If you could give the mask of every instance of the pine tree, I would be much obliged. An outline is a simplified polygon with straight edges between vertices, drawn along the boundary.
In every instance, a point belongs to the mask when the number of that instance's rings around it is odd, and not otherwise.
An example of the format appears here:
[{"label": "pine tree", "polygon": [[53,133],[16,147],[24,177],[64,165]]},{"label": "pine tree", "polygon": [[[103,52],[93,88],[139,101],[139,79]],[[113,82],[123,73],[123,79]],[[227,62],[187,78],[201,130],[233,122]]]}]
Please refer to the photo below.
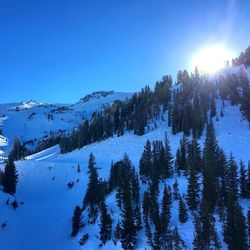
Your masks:
[{"label": "pine tree", "polygon": [[115,242],[116,242],[121,239],[122,235],[122,229],[120,225],[120,224],[119,220],[116,226],[116,228],[114,234]]},{"label": "pine tree", "polygon": [[218,235],[215,228],[215,220],[211,212],[211,210],[205,199],[203,199],[200,206],[199,211],[199,213],[195,215],[194,219],[194,223],[195,233],[193,243],[193,248],[194,250],[213,249],[218,250],[221,248],[221,244],[219,240]]},{"label": "pine tree", "polygon": [[173,172],[173,156],[171,152],[171,150],[170,143],[166,132],[165,135],[165,154],[164,152],[165,163],[163,167],[163,174],[162,172],[163,178],[168,178],[172,176]]},{"label": "pine tree", "polygon": [[232,153],[229,162],[229,166],[227,178],[227,186],[228,198],[226,206],[226,219],[224,225],[224,240],[228,245],[228,250],[239,249],[243,249],[241,250],[247,249],[247,244],[246,225],[245,218],[243,214],[242,208],[239,203],[238,198],[238,184],[237,169],[237,165],[234,159]]},{"label": "pine tree", "polygon": [[145,146],[144,145],[144,150],[141,157],[139,165],[140,173],[141,178],[145,181],[149,179],[152,167],[152,156],[151,147],[151,143],[148,139]]},{"label": "pine tree", "polygon": [[180,157],[181,163],[180,161],[181,169],[182,170],[184,170],[184,172],[187,176],[188,169],[187,164],[187,160],[188,146],[188,142],[186,137],[182,137],[184,138],[180,141],[180,153],[181,159]]},{"label": "pine tree", "polygon": [[140,191],[139,180],[138,175],[133,167],[131,170],[131,179],[132,197],[133,204],[134,218],[134,222],[137,230],[139,230],[141,229],[141,225],[142,221],[141,221],[140,196]]},{"label": "pine tree", "polygon": [[171,196],[168,189],[165,184],[164,189],[162,203],[161,221],[163,235],[164,234],[168,231],[166,230],[168,230],[171,218],[171,209],[172,203]]},{"label": "pine tree", "polygon": [[228,245],[228,249],[231,250],[237,249],[241,249],[243,250],[248,249],[247,243],[246,224],[242,209],[239,203],[230,199],[229,199],[227,207],[227,211],[226,220],[224,227],[224,240]]},{"label": "pine tree", "polygon": [[210,108],[210,118],[212,118],[216,116],[216,107],[214,95],[211,99]]},{"label": "pine tree", "polygon": [[103,200],[100,204],[101,215],[100,220],[100,230],[99,235],[100,233],[100,239],[102,243],[101,245],[106,244],[106,242],[110,240],[111,239],[112,227],[112,222],[110,214],[107,213],[107,210],[106,205],[104,201]]},{"label": "pine tree", "polygon": [[192,167],[190,171],[190,173],[188,177],[188,181],[187,198],[187,203],[191,211],[193,211],[197,210],[199,203],[199,193],[200,189],[198,180],[199,180],[198,174],[194,168]]},{"label": "pine tree", "polygon": [[202,195],[211,210],[213,211],[215,207],[216,201],[216,179],[218,160],[218,146],[215,134],[215,130],[212,121],[210,121],[210,122],[207,126],[207,130],[205,143],[203,155],[203,188]]},{"label": "pine tree", "polygon": [[72,237],[76,236],[82,226],[82,211],[80,207],[78,206],[76,206],[74,210],[72,221],[72,230],[71,235]]},{"label": "pine tree", "polygon": [[242,199],[247,198],[247,175],[246,168],[241,160],[240,165],[240,178],[239,182],[240,186],[240,195]]},{"label": "pine tree", "polygon": [[103,200],[104,196],[104,192],[102,183],[99,178],[98,176],[97,169],[95,165],[95,158],[93,154],[91,153],[89,157],[89,162],[88,166],[89,170],[89,179],[85,196],[83,202],[83,209],[85,209],[88,205],[89,223],[94,224],[98,216],[98,208],[101,201]]},{"label": "pine tree", "polygon": [[193,106],[193,110],[192,125],[192,129],[193,137],[198,138],[202,135],[202,133],[204,125],[204,119],[202,115],[201,107],[199,98],[197,93],[197,95],[194,97]]},{"label": "pine tree", "polygon": [[134,249],[136,244],[136,227],[134,223],[133,211],[132,206],[131,192],[129,184],[127,180],[125,180],[124,188],[123,193],[123,203],[122,218],[123,216],[122,223],[122,230],[121,237],[122,247],[125,249]]},{"label": "pine tree", "polygon": [[184,201],[182,197],[180,195],[179,200],[179,220],[181,223],[185,223],[188,219],[188,215],[186,206]]},{"label": "pine tree", "polygon": [[5,163],[5,166],[2,183],[4,190],[4,192],[11,194],[13,194],[12,195],[16,193],[16,187],[18,180],[18,176],[14,162],[13,158],[9,157]]},{"label": "pine tree", "polygon": [[92,204],[98,205],[100,201],[101,201],[103,197],[103,193],[100,186],[100,183],[97,171],[95,164],[95,158],[93,154],[91,153],[89,157],[88,170],[89,168],[88,174],[89,172],[89,180],[86,193],[83,204],[83,208],[85,208],[88,204]]}]

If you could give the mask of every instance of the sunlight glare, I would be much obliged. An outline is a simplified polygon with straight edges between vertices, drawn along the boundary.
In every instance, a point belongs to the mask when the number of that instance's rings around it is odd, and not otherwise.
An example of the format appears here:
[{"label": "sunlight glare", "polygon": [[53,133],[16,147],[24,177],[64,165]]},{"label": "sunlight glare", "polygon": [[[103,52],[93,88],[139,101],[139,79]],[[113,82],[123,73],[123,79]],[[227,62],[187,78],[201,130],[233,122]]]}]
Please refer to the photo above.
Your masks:
[{"label": "sunlight glare", "polygon": [[227,60],[231,61],[232,57],[232,52],[223,45],[215,45],[211,46],[205,47],[201,49],[193,56],[192,63],[192,67],[193,69],[197,66],[200,72],[211,74],[215,73],[225,67],[226,63]]}]

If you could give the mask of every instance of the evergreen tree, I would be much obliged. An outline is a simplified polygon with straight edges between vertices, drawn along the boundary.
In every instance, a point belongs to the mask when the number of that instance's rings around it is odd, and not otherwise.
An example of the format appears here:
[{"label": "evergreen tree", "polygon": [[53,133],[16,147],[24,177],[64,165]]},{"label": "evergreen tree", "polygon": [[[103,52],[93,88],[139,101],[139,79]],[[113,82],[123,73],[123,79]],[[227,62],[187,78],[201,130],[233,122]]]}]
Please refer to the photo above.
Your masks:
[{"label": "evergreen tree", "polygon": [[192,125],[192,129],[193,137],[197,138],[201,136],[202,134],[203,129],[204,125],[204,119],[202,115],[202,112],[200,102],[198,95],[197,93],[194,98],[193,105],[193,110]]},{"label": "evergreen tree", "polygon": [[217,250],[221,249],[221,244],[219,240],[218,235],[215,228],[215,220],[211,212],[208,204],[207,204],[205,199],[203,199],[200,206],[198,215],[195,215],[194,222],[195,233],[193,243],[193,249],[198,250],[209,249],[213,249]]},{"label": "evergreen tree", "polygon": [[240,195],[242,199],[247,198],[247,175],[246,168],[241,160],[240,165],[240,181],[239,179],[240,187]]},{"label": "evergreen tree", "polygon": [[78,206],[76,206],[74,210],[72,221],[72,230],[71,235],[72,237],[76,236],[82,226],[82,211],[80,207]]},{"label": "evergreen tree", "polygon": [[239,203],[230,199],[229,199],[227,207],[227,211],[226,220],[224,227],[224,242],[228,244],[228,248],[229,250],[240,249],[244,250],[249,248],[248,247],[247,243],[246,226],[245,217],[244,217],[242,209]]},{"label": "evergreen tree", "polygon": [[16,187],[18,180],[18,176],[14,162],[13,158],[9,157],[8,158],[5,163],[5,166],[2,183],[4,192],[11,194],[13,194],[12,195],[16,193]]},{"label": "evergreen tree", "polygon": [[212,118],[216,116],[216,107],[214,95],[211,99],[210,108],[210,118]]},{"label": "evergreen tree", "polygon": [[179,200],[179,220],[181,223],[185,223],[188,219],[188,215],[186,206],[184,201],[182,197],[180,195]]},{"label": "evergreen tree", "polygon": [[123,206],[122,215],[123,219],[122,220],[122,230],[121,237],[122,247],[125,249],[134,249],[136,244],[136,225],[135,227],[134,221],[132,205],[131,193],[129,184],[127,180],[123,180],[125,181],[123,193]]},{"label": "evergreen tree", "polygon": [[192,166],[190,170],[190,173],[188,177],[188,181],[187,198],[187,203],[191,211],[193,211],[197,210],[199,203],[199,195],[200,189],[198,180],[199,180],[198,172],[195,170],[193,166]]},{"label": "evergreen tree", "polygon": [[106,242],[110,240],[111,239],[112,227],[112,222],[111,217],[107,212],[106,204],[103,200],[100,204],[101,215],[100,220],[100,239],[102,243],[101,245],[106,244]]},{"label": "evergreen tree", "polygon": [[168,189],[165,184],[164,189],[162,203],[161,221],[163,235],[164,234],[168,231],[166,230],[168,230],[171,218],[171,209],[172,203],[171,196]]},{"label": "evergreen tree", "polygon": [[164,156],[165,160],[165,163],[163,167],[163,178],[168,178],[172,176],[173,172],[173,157],[171,151],[170,143],[166,132],[165,135],[165,155],[164,153],[165,157]]},{"label": "evergreen tree", "polygon": [[100,182],[95,164],[95,158],[93,154],[91,153],[89,157],[88,170],[89,168],[89,180],[85,197],[83,203],[83,208],[84,208],[88,205],[98,205],[101,200],[102,200],[103,196],[103,190],[101,189]]},{"label": "evergreen tree", "polygon": [[151,143],[148,139],[145,146],[144,145],[144,150],[141,157],[139,165],[140,175],[141,177],[144,181],[149,179],[152,168],[152,156],[151,147]]},{"label": "evergreen tree", "polygon": [[203,189],[202,194],[204,199],[206,199],[206,203],[212,211],[214,210],[216,202],[216,179],[218,160],[218,146],[215,134],[214,126],[211,120],[210,122],[207,126],[207,130],[205,143],[203,155]]},{"label": "evergreen tree", "polygon": [[227,186],[228,198],[226,206],[226,219],[224,225],[224,240],[228,245],[229,250],[237,249],[241,249],[243,250],[248,248],[247,246],[246,225],[245,218],[241,207],[238,201],[238,186],[237,169],[237,165],[234,159],[232,153],[229,162],[229,166],[227,178]]}]

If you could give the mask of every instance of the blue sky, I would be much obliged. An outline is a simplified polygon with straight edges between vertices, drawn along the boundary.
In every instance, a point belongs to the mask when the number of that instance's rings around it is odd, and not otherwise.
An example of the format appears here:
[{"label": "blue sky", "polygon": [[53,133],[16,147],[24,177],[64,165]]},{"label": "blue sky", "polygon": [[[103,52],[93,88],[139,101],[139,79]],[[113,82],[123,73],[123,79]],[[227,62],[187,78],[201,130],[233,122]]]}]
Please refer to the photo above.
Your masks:
[{"label": "blue sky", "polygon": [[67,103],[75,102],[81,97],[93,91],[102,90],[110,90],[130,92],[140,90],[146,83],[153,87],[156,80],[166,73],[175,76],[179,69],[190,69],[190,58],[200,48],[213,43],[224,43],[237,54],[250,44],[250,0],[212,0],[208,1],[192,0],[180,0],[170,1],[164,0],[102,1],[73,1],[56,0],[30,1],[24,0],[20,1],[0,0],[0,103],[33,99],[46,102]]}]

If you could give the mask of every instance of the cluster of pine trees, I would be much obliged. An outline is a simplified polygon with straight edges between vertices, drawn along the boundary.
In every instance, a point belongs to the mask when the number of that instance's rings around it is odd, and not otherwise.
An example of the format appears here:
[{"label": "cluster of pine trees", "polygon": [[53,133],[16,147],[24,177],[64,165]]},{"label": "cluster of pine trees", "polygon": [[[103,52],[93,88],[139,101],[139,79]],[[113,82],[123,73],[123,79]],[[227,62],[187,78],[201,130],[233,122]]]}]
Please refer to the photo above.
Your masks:
[{"label": "cluster of pine trees", "polygon": [[[93,113],[91,121],[86,120],[68,136],[63,136],[60,140],[61,153],[66,153],[94,142],[103,140],[113,136],[115,134],[119,136],[123,135],[125,131],[132,131],[137,135],[143,135],[148,129],[149,123],[160,118],[166,110],[168,114],[168,126],[172,128],[172,134],[182,132],[187,136],[192,135],[198,138],[201,136],[207,122],[214,117],[224,116],[224,105],[225,101],[229,101],[233,105],[240,105],[241,110],[250,123],[250,88],[248,78],[244,68],[237,74],[228,74],[225,76],[221,75],[217,80],[210,80],[205,76],[200,74],[196,67],[195,73],[190,75],[186,70],[178,72],[177,78],[177,82],[173,88],[172,83],[172,77],[166,76],[160,81],[156,83],[153,91],[147,86],[138,93],[134,94],[131,98],[124,101],[117,101],[109,107],[97,113]],[[220,97],[223,102],[223,106],[221,110],[216,110],[216,101]]]},{"label": "cluster of pine trees", "polygon": [[[103,180],[99,178],[93,154],[89,157],[89,180],[82,206],[76,206],[72,221],[72,236],[76,236],[82,227],[99,222],[100,231],[99,238],[101,247],[112,239],[115,244],[119,239],[124,249],[135,249],[137,244],[137,233],[142,229],[152,249],[185,249],[186,245],[181,237],[177,224],[187,223],[188,219],[193,219],[194,232],[193,249],[221,249],[222,245],[215,224],[218,217],[223,226],[222,231],[223,241],[228,245],[228,249],[249,249],[250,209],[246,218],[240,203],[240,199],[250,198],[250,163],[248,168],[241,162],[239,167],[235,161],[232,153],[228,159],[224,152],[218,145],[212,119],[206,126],[206,140],[202,149],[196,137],[190,141],[184,136],[176,153],[176,158],[174,162],[167,134],[163,141],[146,142],[139,164],[139,176],[126,154],[122,160],[111,164],[110,173],[108,180]],[[112,216],[114,212],[106,205],[106,196],[115,191],[117,206],[120,210],[120,220],[116,222]],[[173,185],[166,185],[166,180],[176,175],[186,176],[188,182],[187,189],[184,193],[179,191],[179,185],[177,179]],[[179,220],[176,225],[171,224],[172,210],[174,204],[178,206]],[[162,189],[159,187],[163,187],[163,194],[160,201],[159,196]],[[141,194],[141,185],[145,191]],[[83,218],[84,213],[88,218]]]},{"label": "cluster of pine trees", "polygon": [[248,48],[243,52],[239,55],[239,57],[232,60],[232,65],[235,66],[243,65],[247,66],[245,67],[250,66],[250,46],[248,46]]},{"label": "cluster of pine trees", "polygon": [[132,131],[138,135],[143,135],[147,129],[148,121],[153,118],[155,119],[159,118],[161,109],[166,110],[171,99],[172,79],[170,76],[164,76],[161,81],[157,82],[153,91],[147,86],[138,93],[135,93],[131,98],[124,101],[115,101],[111,106],[106,108],[102,111],[92,115],[91,121],[85,120],[78,128],[71,133],[71,135],[62,137],[60,143],[61,152],[64,153],[69,152],[77,148],[80,148],[88,144],[111,137],[115,134],[119,136],[123,135],[125,131]]}]

